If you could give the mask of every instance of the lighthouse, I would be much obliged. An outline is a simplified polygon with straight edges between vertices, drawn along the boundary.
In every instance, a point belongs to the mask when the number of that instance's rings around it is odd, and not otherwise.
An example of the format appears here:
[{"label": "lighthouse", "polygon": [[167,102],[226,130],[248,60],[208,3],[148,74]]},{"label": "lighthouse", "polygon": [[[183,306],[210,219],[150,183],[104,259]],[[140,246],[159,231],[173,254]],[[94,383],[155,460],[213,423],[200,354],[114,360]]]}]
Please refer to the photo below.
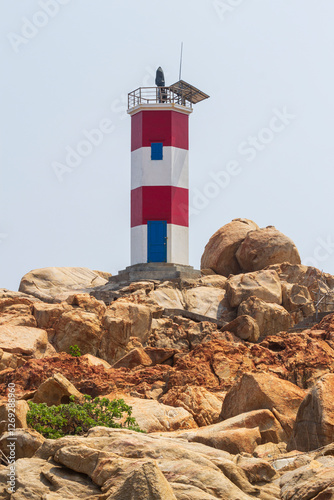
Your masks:
[{"label": "lighthouse", "polygon": [[130,277],[130,280],[151,278],[164,279],[179,277],[196,277],[200,274],[189,265],[189,117],[193,111],[193,105],[209,97],[208,95],[182,80],[170,86],[166,86],[163,71],[159,66],[156,74],[155,87],[142,87],[128,93],[128,113],[131,118],[131,266],[120,272],[118,278]]}]

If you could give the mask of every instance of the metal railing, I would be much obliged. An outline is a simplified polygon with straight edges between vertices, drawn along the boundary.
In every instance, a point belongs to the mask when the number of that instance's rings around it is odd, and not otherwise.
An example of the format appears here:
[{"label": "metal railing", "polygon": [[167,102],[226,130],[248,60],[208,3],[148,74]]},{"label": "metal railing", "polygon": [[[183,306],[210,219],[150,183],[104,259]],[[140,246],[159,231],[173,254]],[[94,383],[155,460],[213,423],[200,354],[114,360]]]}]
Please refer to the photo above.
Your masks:
[{"label": "metal railing", "polygon": [[177,94],[169,87],[142,87],[133,91],[128,94],[128,109],[133,108],[142,104],[177,104],[192,109],[192,103],[190,102],[183,96],[181,92]]}]

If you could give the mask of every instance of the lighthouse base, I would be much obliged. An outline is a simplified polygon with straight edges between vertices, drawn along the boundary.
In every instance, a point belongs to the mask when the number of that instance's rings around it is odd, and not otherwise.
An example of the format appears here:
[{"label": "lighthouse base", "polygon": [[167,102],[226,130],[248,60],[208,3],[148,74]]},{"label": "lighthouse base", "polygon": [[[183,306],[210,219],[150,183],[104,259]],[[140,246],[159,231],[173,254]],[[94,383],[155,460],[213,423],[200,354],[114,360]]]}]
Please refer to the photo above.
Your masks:
[{"label": "lighthouse base", "polygon": [[167,263],[144,263],[142,264],[137,264],[127,267],[125,270],[119,271],[118,275],[112,276],[108,279],[110,283],[133,282],[143,280],[153,280],[164,281],[176,279],[196,279],[202,276],[200,270],[195,270],[192,266],[186,265]]}]

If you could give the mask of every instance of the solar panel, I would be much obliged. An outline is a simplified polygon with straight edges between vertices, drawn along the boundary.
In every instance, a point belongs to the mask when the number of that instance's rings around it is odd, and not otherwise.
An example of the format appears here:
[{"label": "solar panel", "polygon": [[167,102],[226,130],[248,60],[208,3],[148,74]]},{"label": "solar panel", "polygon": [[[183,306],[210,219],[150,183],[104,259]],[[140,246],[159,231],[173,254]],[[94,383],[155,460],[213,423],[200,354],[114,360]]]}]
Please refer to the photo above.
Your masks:
[{"label": "solar panel", "polygon": [[209,96],[195,87],[182,80],[180,80],[169,87],[171,91],[178,95],[182,98],[194,104],[206,99],[210,97]]}]

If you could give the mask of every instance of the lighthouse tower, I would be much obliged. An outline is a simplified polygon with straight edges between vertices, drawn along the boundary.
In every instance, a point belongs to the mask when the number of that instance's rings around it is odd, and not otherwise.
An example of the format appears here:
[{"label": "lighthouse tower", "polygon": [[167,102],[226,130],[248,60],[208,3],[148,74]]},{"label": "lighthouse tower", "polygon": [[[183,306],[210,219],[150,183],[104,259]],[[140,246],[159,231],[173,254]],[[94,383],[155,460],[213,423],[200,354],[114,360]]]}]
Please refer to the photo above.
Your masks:
[{"label": "lighthouse tower", "polygon": [[127,274],[131,280],[152,278],[163,279],[184,276],[197,277],[199,273],[189,266],[189,173],[188,169],[189,141],[189,116],[193,110],[193,104],[210,97],[182,80],[170,86],[166,86],[162,69],[158,68],[156,78],[156,87],[138,88],[128,94],[128,112],[131,117],[131,265],[115,277],[118,281]]}]

